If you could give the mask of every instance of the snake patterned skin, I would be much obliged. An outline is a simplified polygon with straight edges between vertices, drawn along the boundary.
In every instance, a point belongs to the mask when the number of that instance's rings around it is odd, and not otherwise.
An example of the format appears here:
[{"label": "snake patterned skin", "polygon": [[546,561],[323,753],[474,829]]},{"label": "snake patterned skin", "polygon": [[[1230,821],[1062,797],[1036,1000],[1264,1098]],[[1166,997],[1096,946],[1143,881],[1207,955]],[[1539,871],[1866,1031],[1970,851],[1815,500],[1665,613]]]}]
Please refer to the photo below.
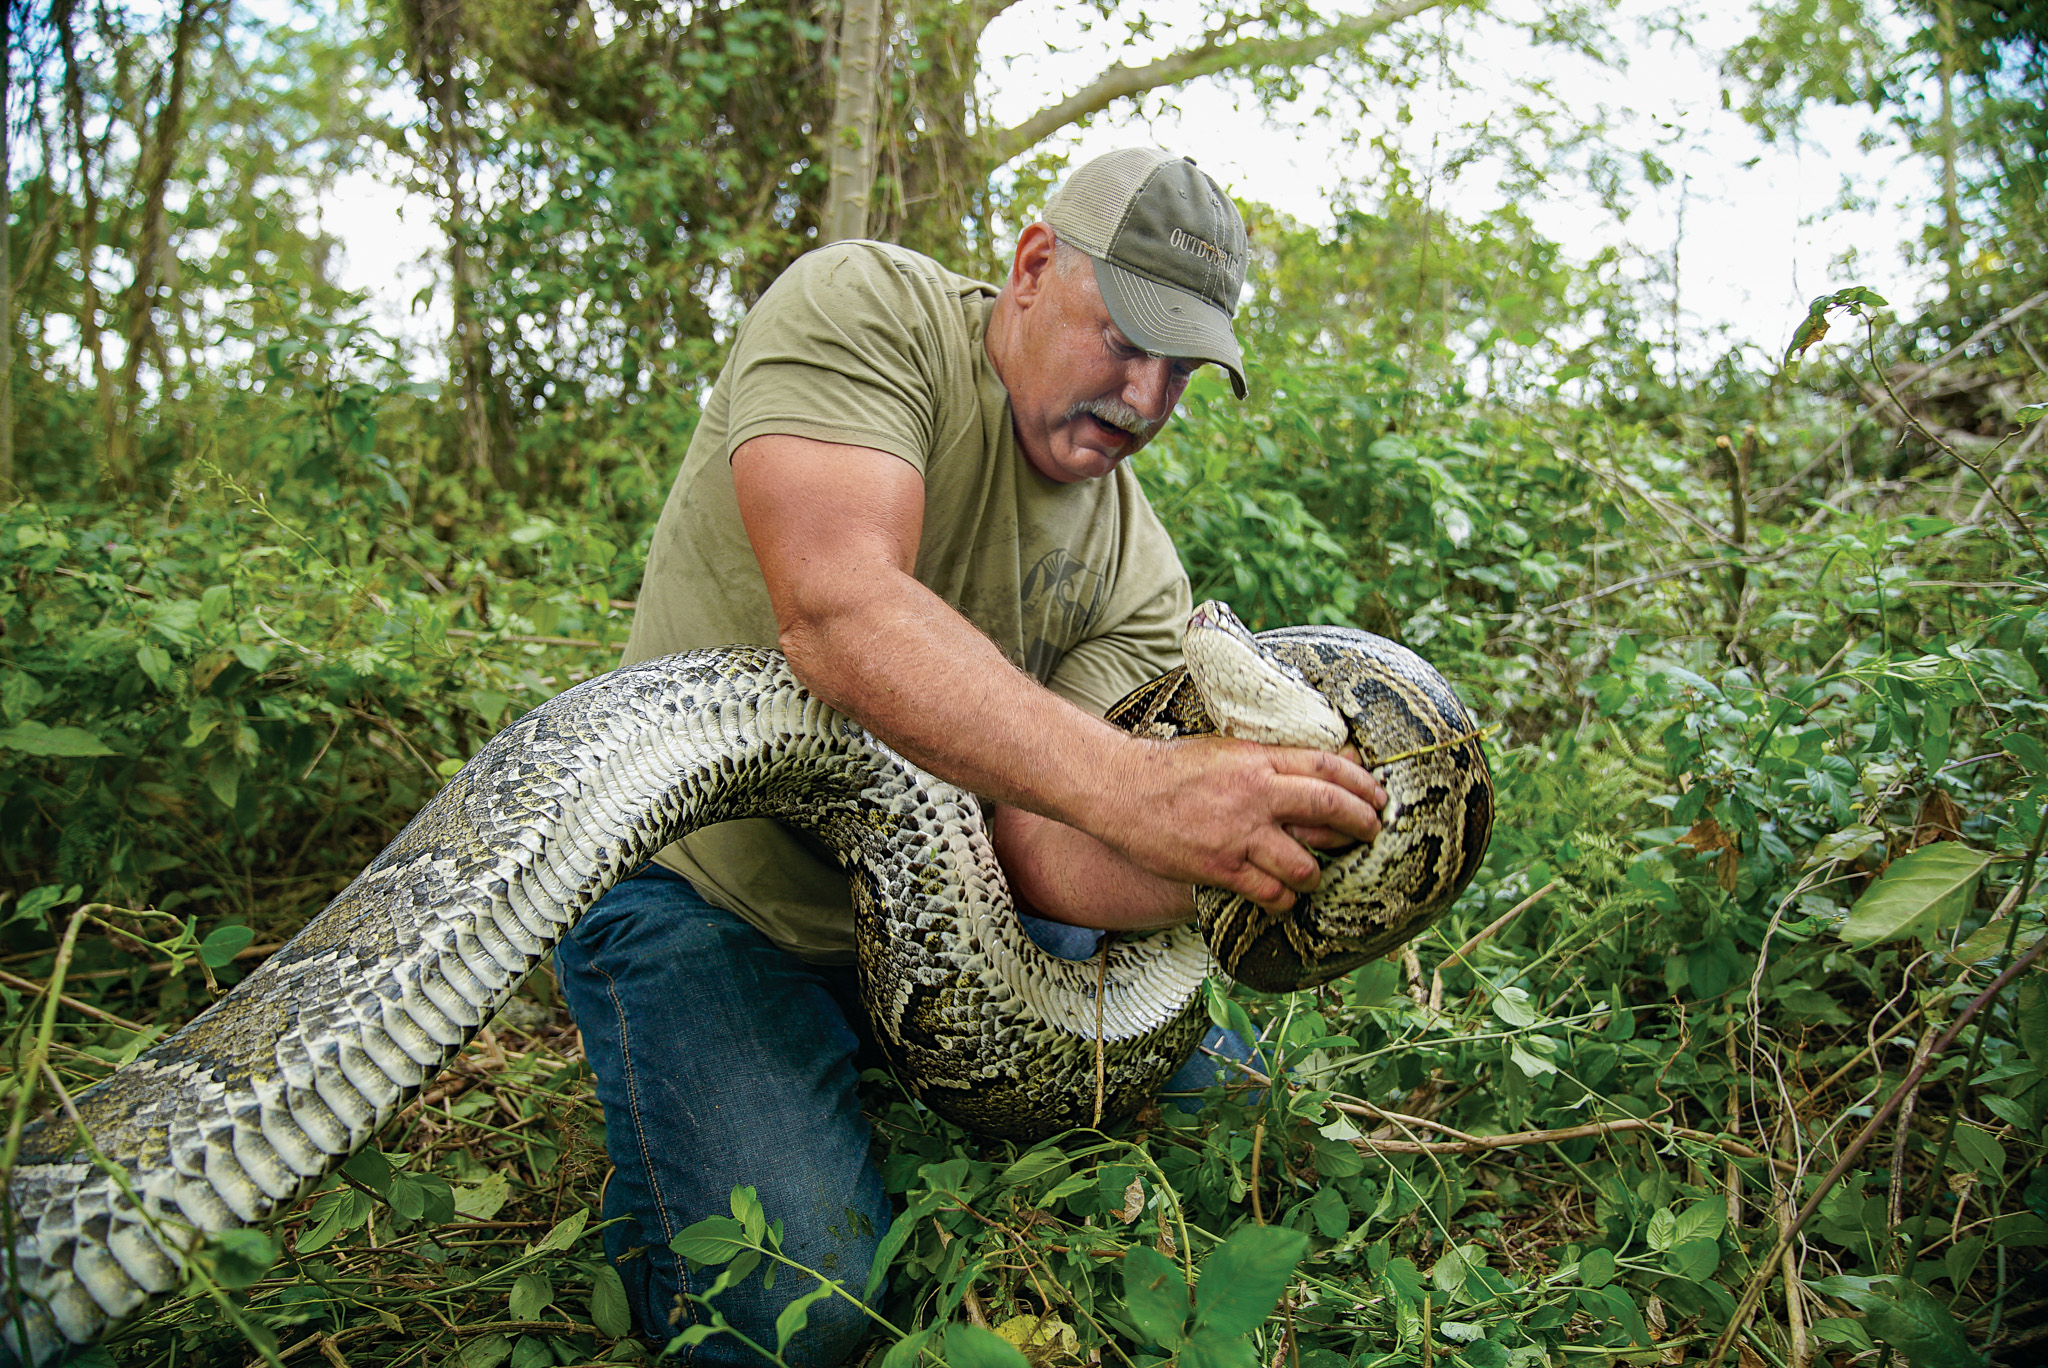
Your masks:
[{"label": "snake patterned skin", "polygon": [[[8,1186],[0,1271],[0,1368],[54,1361],[183,1285],[188,1258],[208,1235],[274,1220],[363,1145],[445,1067],[602,893],[679,835],[726,819],[767,815],[814,833],[835,851],[852,876],[864,994],[879,1042],[924,1101],[960,1125],[1025,1140],[1092,1121],[1100,1053],[1107,1119],[1129,1115],[1189,1056],[1205,1025],[1202,980],[1214,969],[1206,933],[1233,971],[1260,985],[1300,968],[1302,983],[1322,981],[1425,926],[1472,876],[1491,820],[1491,785],[1468,719],[1439,677],[1390,642],[1341,629],[1302,628],[1261,637],[1287,684],[1327,689],[1366,755],[1435,744],[1443,749],[1380,774],[1391,798],[1380,842],[1338,858],[1305,912],[1331,921],[1300,932],[1217,890],[1202,890],[1200,926],[1113,940],[1103,959],[1072,963],[1043,953],[1022,933],[974,797],[924,772],[805,691],[777,652],[744,647],[695,652],[622,668],[565,691],[494,738],[304,930],[185,1028],[28,1128]],[[1165,738],[1215,727],[1185,668],[1138,690],[1110,716],[1138,733]],[[1224,609],[1205,604],[1189,631],[1244,634]],[[1358,877],[1392,878],[1392,893],[1350,889]]]}]

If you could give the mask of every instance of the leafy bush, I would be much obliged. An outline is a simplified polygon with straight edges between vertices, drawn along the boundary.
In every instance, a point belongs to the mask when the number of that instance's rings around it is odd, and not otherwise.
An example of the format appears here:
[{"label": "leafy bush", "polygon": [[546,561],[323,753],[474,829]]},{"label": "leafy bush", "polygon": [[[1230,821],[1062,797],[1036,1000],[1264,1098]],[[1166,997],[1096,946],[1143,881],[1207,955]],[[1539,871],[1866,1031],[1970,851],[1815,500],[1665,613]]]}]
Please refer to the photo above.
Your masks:
[{"label": "leafy bush", "polygon": [[[1270,373],[1271,403],[1243,409],[1200,387],[1144,472],[1198,582],[1257,621],[1353,621],[1416,644],[1492,719],[1502,821],[1478,879],[1440,925],[1402,954],[1312,993],[1212,992],[1211,1017],[1260,1042],[1261,1070],[1212,1090],[1199,1114],[1153,1108],[1116,1133],[1073,1132],[1027,1150],[970,1137],[871,1078],[882,1174],[904,1210],[887,1237],[888,1283],[826,1290],[870,1307],[891,1367],[1116,1361],[1131,1368],[1556,1363],[1566,1354],[1734,1344],[1769,1361],[1890,1346],[1918,1364],[1954,1363],[2023,1332],[2048,1227],[2048,991],[2014,965],[2042,947],[2048,584],[2026,525],[1966,487],[1961,465],[1808,491],[1814,459],[1861,422],[1763,385],[1730,388],[1706,411],[1641,422],[1552,402],[1512,409],[1450,392],[1432,403],[1392,363],[1307,354]],[[239,398],[237,454],[182,468],[159,500],[18,503],[0,511],[0,844],[9,877],[5,1003],[13,1049],[80,1087],[174,1025],[338,888],[497,725],[615,658],[660,483],[626,455],[567,502],[527,508],[393,453],[421,434],[406,386],[320,329],[266,357],[268,387]],[[173,1299],[123,1335],[120,1356],[223,1355],[245,1340],[478,1367],[629,1356],[615,1286],[590,1237],[602,1174],[601,1122],[570,1024],[544,978],[401,1121],[271,1236],[223,1241],[204,1261],[219,1300]],[[742,1188],[730,1216],[683,1233],[678,1250],[731,1283],[777,1266],[774,1217]],[[33,993],[68,998],[47,1034]]]}]

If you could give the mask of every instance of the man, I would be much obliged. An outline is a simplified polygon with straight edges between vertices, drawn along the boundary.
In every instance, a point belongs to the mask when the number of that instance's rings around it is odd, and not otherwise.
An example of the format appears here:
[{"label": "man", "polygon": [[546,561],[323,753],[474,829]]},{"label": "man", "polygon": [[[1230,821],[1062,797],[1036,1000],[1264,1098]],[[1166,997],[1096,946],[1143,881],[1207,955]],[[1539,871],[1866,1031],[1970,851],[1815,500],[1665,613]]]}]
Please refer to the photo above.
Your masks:
[{"label": "man", "polygon": [[[840,243],[799,260],[742,323],[658,524],[626,660],[735,641],[780,646],[806,686],[923,766],[991,802],[995,846],[1022,904],[1073,926],[1139,931],[1188,920],[1195,882],[1225,887],[1277,908],[1317,882],[1316,849],[1374,837],[1384,792],[1351,758],[1209,738],[1165,744],[1131,737],[1099,719],[1119,696],[1175,663],[1190,592],[1175,552],[1124,462],[1161,428],[1199,364],[1219,364],[1244,398],[1243,359],[1230,327],[1246,265],[1245,229],[1227,195],[1189,160],[1128,149],[1081,166],[1022,236],[1001,290],[957,276],[918,254],[876,243]],[[557,958],[599,1084],[614,1172],[606,1191],[607,1242],[643,1333],[658,1342],[702,1317],[667,1241],[684,1225],[725,1210],[732,1185],[753,1183],[796,1260],[858,1290],[890,1215],[855,1093],[859,1009],[846,882],[827,858],[772,821],[716,826],[679,843],[592,909]],[[867,1326],[838,1299],[818,1304],[787,1354],[793,1364],[830,1366],[850,1353]],[[785,1275],[770,1293],[753,1277],[716,1303],[748,1335],[772,1346],[775,1313],[811,1284]],[[752,1351],[722,1335],[691,1350],[692,1362],[750,1362]]]}]

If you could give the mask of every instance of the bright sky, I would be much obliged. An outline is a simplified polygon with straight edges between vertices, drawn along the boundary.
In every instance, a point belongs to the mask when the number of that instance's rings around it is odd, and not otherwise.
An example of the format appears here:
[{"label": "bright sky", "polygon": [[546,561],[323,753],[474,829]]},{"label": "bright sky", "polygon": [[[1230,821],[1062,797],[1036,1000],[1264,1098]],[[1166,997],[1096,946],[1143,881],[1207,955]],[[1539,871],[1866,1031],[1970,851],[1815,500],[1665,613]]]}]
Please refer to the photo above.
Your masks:
[{"label": "bright sky", "polygon": [[[1481,38],[1454,67],[1480,90],[1459,92],[1428,78],[1412,98],[1416,118],[1400,132],[1419,174],[1438,163],[1490,114],[1514,75],[1545,76],[1555,101],[1577,115],[1603,110],[1628,147],[1653,147],[1679,178],[1657,192],[1635,188],[1633,213],[1618,222],[1581,182],[1560,182],[1525,210],[1577,260],[1615,244],[1666,260],[1679,244],[1683,347],[1690,361],[1704,362],[1731,345],[1748,344],[1770,357],[1781,351],[1810,297],[1860,283],[1901,304],[1927,287],[1896,249],[1917,222],[1896,201],[1925,194],[1924,173],[1885,148],[1863,152],[1858,139],[1871,125],[1859,112],[1817,111],[1801,145],[1764,146],[1721,100],[1718,55],[1746,35],[1745,7],[1715,3],[1685,23],[1690,45],[1637,23],[1656,7],[1648,0],[1626,0],[1614,32],[1629,60],[1617,71],[1500,33]],[[1320,90],[1312,87],[1294,109],[1266,118],[1242,82],[1207,80],[1178,92],[1175,109],[1116,110],[1063,142],[1081,157],[1138,142],[1186,151],[1240,197],[1265,201],[1307,223],[1331,223],[1330,194],[1353,179],[1369,203],[1372,157],[1345,147],[1344,127],[1314,116]],[[413,312],[411,301],[438,273],[425,259],[440,249],[431,206],[360,173],[348,179],[323,207],[326,224],[345,244],[342,283],[367,292],[384,329],[423,340],[446,336],[446,293],[426,312]],[[1006,126],[1086,81],[1105,65],[1108,30],[1088,32],[1091,6],[1022,0],[992,24],[984,43],[984,93],[993,119]],[[1116,56],[1135,66],[1194,34],[1198,7],[1183,0],[1148,5],[1158,37]],[[1473,217],[1500,202],[1495,168],[1480,162],[1434,192],[1452,213]],[[1501,12],[1534,9],[1537,0],[1500,0]],[[1867,207],[1838,207],[1847,183]]]}]

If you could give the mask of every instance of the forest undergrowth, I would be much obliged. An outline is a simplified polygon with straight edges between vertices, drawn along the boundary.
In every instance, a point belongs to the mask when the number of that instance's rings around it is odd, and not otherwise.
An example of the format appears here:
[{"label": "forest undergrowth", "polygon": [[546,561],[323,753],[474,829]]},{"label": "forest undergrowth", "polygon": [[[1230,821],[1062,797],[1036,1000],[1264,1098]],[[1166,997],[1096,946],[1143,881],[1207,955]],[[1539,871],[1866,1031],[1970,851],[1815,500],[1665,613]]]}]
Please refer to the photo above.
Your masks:
[{"label": "forest undergrowth", "polygon": [[[2006,404],[1963,422],[1923,396],[1948,376],[1893,362],[1880,345],[1843,347],[1814,378],[1733,374],[1659,413],[1583,398],[1571,376],[1520,406],[1425,386],[1385,359],[1307,358],[1265,378],[1267,401],[1240,408],[1204,379],[1142,470],[1204,596],[1226,598],[1255,626],[1346,621],[1397,637],[1434,660],[1487,722],[1502,817],[1481,872],[1453,911],[1403,952],[1320,989],[1283,996],[1214,987],[1210,1015],[1259,1043],[1261,1062],[1205,1102],[1022,1148],[965,1135],[872,1075],[878,1163],[902,1213],[887,1235],[887,1285],[837,1287],[789,1264],[750,1189],[677,1247],[730,1279],[778,1274],[869,1308],[877,1363],[1318,1368],[1631,1362],[2028,1364],[2048,1351],[2048,993],[2038,872],[2048,791],[2048,559],[2038,538],[2040,413]],[[323,331],[268,354],[266,383],[126,495],[44,493],[0,505],[0,996],[6,1031],[8,1159],[25,1120],[137,1056],[289,937],[507,720],[616,661],[665,474],[624,446],[545,502],[489,492],[399,447],[431,427],[419,393],[369,360],[358,335]],[[275,1228],[210,1242],[192,1282],[94,1351],[104,1363],[519,1367],[642,1358],[597,1238],[604,1128],[574,1027],[545,973],[359,1156]],[[1878,303],[1851,290],[1829,301],[1843,337]],[[1852,377],[1896,403],[1844,401]]]}]

